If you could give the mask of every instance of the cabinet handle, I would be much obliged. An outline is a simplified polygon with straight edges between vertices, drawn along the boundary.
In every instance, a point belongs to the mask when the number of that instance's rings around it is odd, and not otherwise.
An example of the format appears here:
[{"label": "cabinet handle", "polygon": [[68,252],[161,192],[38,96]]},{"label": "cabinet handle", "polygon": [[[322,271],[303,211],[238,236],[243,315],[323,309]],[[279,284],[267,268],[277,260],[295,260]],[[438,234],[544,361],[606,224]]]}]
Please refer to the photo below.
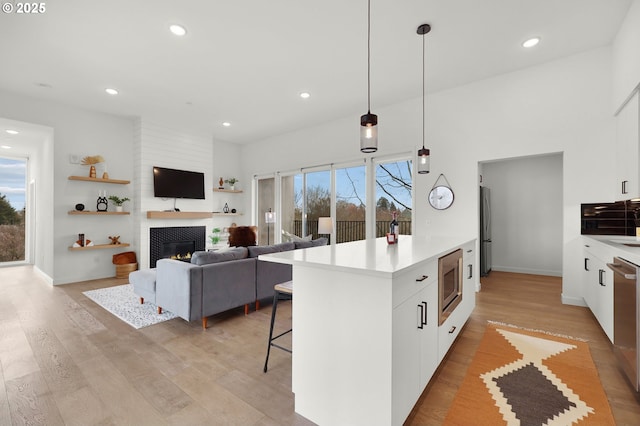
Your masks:
[{"label": "cabinet handle", "polygon": [[427,302],[423,301],[422,303],[424,306],[424,320],[423,325],[428,325],[427,316],[428,318],[428,309]]},{"label": "cabinet handle", "polygon": [[420,319],[418,327],[418,329],[423,329],[424,323],[424,308],[423,304],[418,304],[420,305],[417,305],[420,311]]},{"label": "cabinet handle", "polygon": [[587,272],[588,270],[589,272],[588,265],[589,258],[584,258],[584,268]]},{"label": "cabinet handle", "polygon": [[603,275],[606,271],[602,269],[599,269],[599,284],[602,286],[606,286],[606,283],[605,285],[604,280]]},{"label": "cabinet handle", "polygon": [[627,180],[623,180],[625,181],[622,181],[622,194],[627,194],[627,192],[626,185],[628,181]]},{"label": "cabinet handle", "polygon": [[415,282],[421,282],[428,278],[428,276],[427,275],[423,275],[415,280],[417,281]]},{"label": "cabinet handle", "polygon": [[456,328],[456,326],[452,326],[448,333],[451,334],[453,334],[455,332]]},{"label": "cabinet handle", "polygon": [[468,279],[474,278],[473,277],[473,265],[471,264],[468,265],[469,270],[469,274],[467,278]]}]

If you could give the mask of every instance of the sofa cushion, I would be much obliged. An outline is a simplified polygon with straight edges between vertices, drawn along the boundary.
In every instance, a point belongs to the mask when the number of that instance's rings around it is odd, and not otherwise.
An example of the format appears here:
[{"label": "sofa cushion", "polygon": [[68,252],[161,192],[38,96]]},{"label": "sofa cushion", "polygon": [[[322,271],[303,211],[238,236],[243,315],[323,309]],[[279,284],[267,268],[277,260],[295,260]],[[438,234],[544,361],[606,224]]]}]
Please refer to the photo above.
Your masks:
[{"label": "sofa cushion", "polygon": [[311,241],[312,239],[312,234],[310,234],[304,237],[300,237],[294,234],[292,234],[284,230],[282,230],[283,238],[284,241],[289,242],[294,242]]},{"label": "sofa cushion", "polygon": [[283,243],[276,244],[263,246],[256,246],[248,247],[249,257],[257,257],[260,255],[292,250],[295,249],[295,244],[291,242],[287,242]]},{"label": "sofa cushion", "polygon": [[229,249],[217,251],[197,251],[191,256],[191,264],[203,265],[241,259],[248,257],[248,251],[246,247],[237,247]]},{"label": "sofa cushion", "polygon": [[319,246],[327,245],[328,241],[328,239],[324,237],[321,237],[314,240],[309,241],[305,241],[295,242],[295,248],[298,249],[314,247]]}]

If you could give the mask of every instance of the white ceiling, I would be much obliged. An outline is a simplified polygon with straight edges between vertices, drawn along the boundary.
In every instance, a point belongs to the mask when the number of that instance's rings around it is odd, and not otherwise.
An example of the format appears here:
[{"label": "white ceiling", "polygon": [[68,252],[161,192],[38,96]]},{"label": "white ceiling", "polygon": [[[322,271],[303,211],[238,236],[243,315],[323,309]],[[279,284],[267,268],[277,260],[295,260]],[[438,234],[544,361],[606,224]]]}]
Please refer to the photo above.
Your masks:
[{"label": "white ceiling", "polygon": [[[46,2],[46,11],[39,15],[0,14],[0,89],[98,111],[129,117],[140,117],[181,130],[209,136],[217,140],[246,143],[351,115],[356,126],[367,105],[367,0],[182,0],[112,0],[108,1],[60,0]],[[426,36],[427,68],[427,92],[434,92],[611,44],[632,0],[371,0],[371,110],[422,95],[422,38],[415,33],[418,25],[429,22],[434,29]],[[189,33],[180,39],[167,30],[172,22],[184,25]],[[534,49],[524,50],[519,44],[534,34],[543,38]],[[116,87],[121,93],[112,97],[103,92],[106,87]],[[303,101],[297,94],[309,90],[311,98]],[[231,127],[222,127],[223,120],[233,123]]]}]

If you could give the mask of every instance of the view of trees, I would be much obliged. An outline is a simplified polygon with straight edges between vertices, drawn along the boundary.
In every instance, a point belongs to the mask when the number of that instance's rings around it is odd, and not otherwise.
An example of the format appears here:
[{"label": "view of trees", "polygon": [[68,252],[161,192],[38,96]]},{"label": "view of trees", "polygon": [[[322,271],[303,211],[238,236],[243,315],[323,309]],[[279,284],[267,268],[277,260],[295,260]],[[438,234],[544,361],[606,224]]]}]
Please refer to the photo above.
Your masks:
[{"label": "view of trees", "polygon": [[0,262],[24,260],[25,246],[25,210],[19,212],[14,209],[6,198],[6,195],[0,195]]}]

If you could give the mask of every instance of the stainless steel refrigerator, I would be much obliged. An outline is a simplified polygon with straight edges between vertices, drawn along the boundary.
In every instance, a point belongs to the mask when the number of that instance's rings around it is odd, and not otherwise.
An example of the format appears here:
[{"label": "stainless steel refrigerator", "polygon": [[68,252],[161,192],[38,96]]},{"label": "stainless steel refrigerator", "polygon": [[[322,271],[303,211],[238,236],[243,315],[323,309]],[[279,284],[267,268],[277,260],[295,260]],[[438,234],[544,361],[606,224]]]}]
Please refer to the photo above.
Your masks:
[{"label": "stainless steel refrigerator", "polygon": [[491,261],[492,257],[491,252],[492,248],[491,231],[491,216],[490,193],[489,188],[480,185],[480,268],[481,276],[487,276],[491,270]]}]

